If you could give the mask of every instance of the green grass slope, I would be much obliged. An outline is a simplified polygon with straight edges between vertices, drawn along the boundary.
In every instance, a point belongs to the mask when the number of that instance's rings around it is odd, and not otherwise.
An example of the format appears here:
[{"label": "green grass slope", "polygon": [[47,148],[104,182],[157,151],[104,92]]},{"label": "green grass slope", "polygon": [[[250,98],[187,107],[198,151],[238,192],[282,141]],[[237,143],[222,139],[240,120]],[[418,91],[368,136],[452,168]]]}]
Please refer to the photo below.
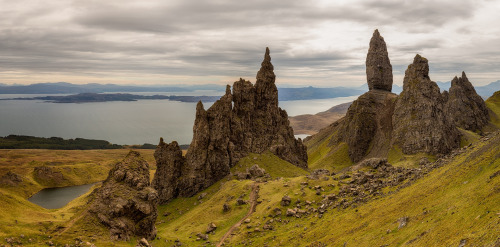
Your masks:
[{"label": "green grass slope", "polygon": [[497,91],[489,98],[485,101],[490,113],[490,119],[491,123],[495,125],[496,127],[500,128],[500,91]]},{"label": "green grass slope", "polygon": [[[280,186],[278,181],[264,185],[261,191],[263,203],[257,207],[257,211],[254,215],[261,223],[273,220],[274,230],[249,233],[243,229],[230,241],[230,246],[402,246],[458,246],[463,240],[467,246],[498,246],[500,227],[500,168],[500,135],[498,131],[493,137],[483,138],[462,154],[455,157],[440,168],[434,170],[409,186],[395,191],[361,205],[344,209],[334,209],[325,213],[321,219],[314,214],[303,218],[288,217],[264,218],[272,208],[287,209],[280,206],[278,200],[284,193],[296,198],[301,192],[297,184],[304,181],[299,178],[290,180],[287,187]],[[398,219],[408,216],[408,224],[398,229]],[[311,200],[315,197],[306,190],[302,197]],[[331,183],[317,180],[312,183]],[[335,189],[331,189],[325,193],[335,193]],[[268,198],[270,204],[264,204]]]}]

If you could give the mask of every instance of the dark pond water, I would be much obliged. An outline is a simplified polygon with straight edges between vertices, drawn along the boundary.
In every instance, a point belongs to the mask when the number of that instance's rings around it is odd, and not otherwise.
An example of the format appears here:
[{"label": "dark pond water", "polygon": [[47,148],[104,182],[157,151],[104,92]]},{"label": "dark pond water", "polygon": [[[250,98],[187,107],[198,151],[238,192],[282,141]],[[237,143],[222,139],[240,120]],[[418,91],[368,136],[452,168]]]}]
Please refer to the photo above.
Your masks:
[{"label": "dark pond water", "polygon": [[48,209],[55,209],[60,208],[64,206],[74,199],[84,194],[89,191],[89,190],[95,183],[91,184],[57,188],[47,188],[40,191],[28,199],[31,202]]}]

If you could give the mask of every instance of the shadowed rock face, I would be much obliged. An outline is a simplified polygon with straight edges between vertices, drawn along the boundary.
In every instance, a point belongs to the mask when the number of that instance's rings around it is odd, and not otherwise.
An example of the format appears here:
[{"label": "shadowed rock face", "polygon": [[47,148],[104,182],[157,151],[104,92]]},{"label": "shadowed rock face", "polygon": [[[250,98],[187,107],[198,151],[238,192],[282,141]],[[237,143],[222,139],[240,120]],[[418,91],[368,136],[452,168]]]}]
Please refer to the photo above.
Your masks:
[{"label": "shadowed rock face", "polygon": [[390,62],[385,41],[384,39],[377,30],[375,30],[371,39],[369,48],[366,60],[366,66],[367,82],[370,90],[377,89],[391,92],[393,83],[392,66]]},{"label": "shadowed rock face", "polygon": [[231,168],[242,158],[251,153],[261,153],[269,150],[279,157],[299,167],[307,168],[307,155],[306,148],[301,141],[294,138],[293,130],[290,126],[287,113],[278,106],[278,92],[275,82],[275,76],[268,47],[260,69],[257,75],[256,85],[242,79],[233,83],[233,90],[228,86],[225,94],[206,111],[200,101],[197,106],[196,117],[193,129],[193,139],[183,161],[178,145],[173,143],[168,145],[161,140],[155,154],[158,168],[153,183],[160,195],[160,202],[164,203],[178,196],[191,196],[213,184],[229,174]]},{"label": "shadowed rock face", "polygon": [[412,154],[420,152],[435,154],[443,154],[448,153],[453,149],[459,147],[460,139],[460,134],[453,123],[451,118],[446,115],[444,110],[445,104],[445,97],[441,95],[440,90],[436,83],[430,80],[428,61],[424,58],[417,54],[414,59],[413,64],[409,65],[405,73],[403,91],[397,99],[392,120],[394,129],[391,143],[400,147],[403,152],[407,154]]},{"label": "shadowed rock face", "polygon": [[110,170],[108,177],[103,183],[101,187],[95,190],[93,199],[90,203],[89,212],[98,219],[98,221],[110,229],[111,240],[124,240],[128,241],[131,237],[154,239],[156,235],[156,229],[154,224],[157,217],[157,203],[158,195],[155,189],[150,186],[150,176],[148,163],[142,158],[138,152],[130,151],[124,160],[116,164],[114,168]]},{"label": "shadowed rock face", "polygon": [[394,108],[394,100],[398,95],[382,90],[373,89],[362,95],[351,104],[343,121],[339,127],[338,136],[332,140],[330,145],[342,142],[346,142],[349,147],[349,156],[353,162],[357,162],[366,157],[383,157],[387,155],[389,148],[387,144],[390,140],[390,136],[392,129],[392,123],[391,118]]},{"label": "shadowed rock face", "polygon": [[488,123],[489,115],[484,101],[477,93],[464,72],[462,72],[462,77],[457,78],[456,75],[453,79],[449,91],[446,95],[446,105],[445,112],[453,121],[458,127],[468,130],[475,131],[480,131]]}]

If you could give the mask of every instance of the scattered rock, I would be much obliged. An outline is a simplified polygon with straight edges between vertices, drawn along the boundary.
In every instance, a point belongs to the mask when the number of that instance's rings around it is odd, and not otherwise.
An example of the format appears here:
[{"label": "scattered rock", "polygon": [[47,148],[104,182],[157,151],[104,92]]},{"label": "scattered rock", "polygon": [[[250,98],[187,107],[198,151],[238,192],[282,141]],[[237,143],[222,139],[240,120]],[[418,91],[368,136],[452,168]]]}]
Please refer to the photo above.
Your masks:
[{"label": "scattered rock", "polygon": [[229,205],[225,203],[223,205],[223,212],[229,212],[231,209]]},{"label": "scattered rock", "polygon": [[208,240],[208,235],[206,234],[199,233],[195,235],[201,240],[205,240],[204,241]]},{"label": "scattered rock", "polygon": [[409,219],[409,217],[405,216],[406,217],[402,217],[398,219],[398,229],[400,229],[406,226]]},{"label": "scattered rock", "polygon": [[207,228],[206,233],[209,234],[213,232],[217,229],[217,225],[216,227],[215,223],[211,222],[212,223],[209,223]]},{"label": "scattered rock", "polygon": [[148,241],[144,238],[142,238],[137,242],[139,243],[135,246],[138,247],[149,247],[151,246]]},{"label": "scattered rock", "polygon": [[291,201],[291,198],[288,196],[286,195],[282,198],[281,203],[282,206],[286,206],[290,205]]},{"label": "scattered rock", "polygon": [[289,208],[288,210],[287,208],[286,215],[286,216],[290,217],[291,216],[295,216],[297,212],[294,210]]},{"label": "scattered rock", "polygon": [[254,164],[251,168],[247,170],[247,173],[249,173],[251,178],[255,178],[262,177],[267,174],[266,173],[265,169],[261,168],[256,164]]},{"label": "scattered rock", "polygon": [[242,205],[247,204],[247,202],[241,198],[238,198],[237,201],[236,205],[237,204],[238,205]]}]

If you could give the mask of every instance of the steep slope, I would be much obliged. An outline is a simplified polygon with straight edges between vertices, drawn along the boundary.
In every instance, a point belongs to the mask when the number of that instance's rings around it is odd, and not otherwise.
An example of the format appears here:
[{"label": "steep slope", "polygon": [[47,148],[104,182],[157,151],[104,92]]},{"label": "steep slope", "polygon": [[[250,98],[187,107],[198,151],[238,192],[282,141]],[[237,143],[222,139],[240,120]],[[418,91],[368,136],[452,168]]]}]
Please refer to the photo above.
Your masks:
[{"label": "steep slope", "polygon": [[485,102],[489,112],[490,118],[490,122],[496,126],[496,127],[500,128],[500,91],[497,91],[490,97]]}]

